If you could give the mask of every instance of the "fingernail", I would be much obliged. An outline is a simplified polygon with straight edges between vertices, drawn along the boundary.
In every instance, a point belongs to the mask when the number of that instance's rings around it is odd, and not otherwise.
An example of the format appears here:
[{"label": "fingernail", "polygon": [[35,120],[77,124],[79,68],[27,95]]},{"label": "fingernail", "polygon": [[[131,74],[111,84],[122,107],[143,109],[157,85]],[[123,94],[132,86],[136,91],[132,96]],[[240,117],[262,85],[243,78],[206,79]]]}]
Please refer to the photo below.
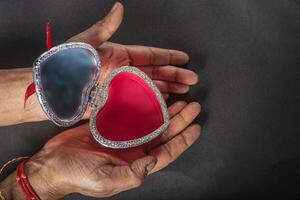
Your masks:
[{"label": "fingernail", "polygon": [[147,176],[148,175],[150,171],[153,171],[151,170],[155,167],[156,163],[156,160],[155,160],[151,162],[146,165],[145,176]]},{"label": "fingernail", "polygon": [[198,83],[200,79],[199,80],[199,75],[193,71],[189,71],[189,77],[191,82],[189,83],[192,85],[194,85]]},{"label": "fingernail", "polygon": [[201,106],[199,102],[195,101],[193,102],[191,102],[190,105],[194,107],[196,108],[194,109],[201,109]]},{"label": "fingernail", "polygon": [[112,8],[110,12],[112,12],[117,9],[120,4],[119,2],[116,2]]}]

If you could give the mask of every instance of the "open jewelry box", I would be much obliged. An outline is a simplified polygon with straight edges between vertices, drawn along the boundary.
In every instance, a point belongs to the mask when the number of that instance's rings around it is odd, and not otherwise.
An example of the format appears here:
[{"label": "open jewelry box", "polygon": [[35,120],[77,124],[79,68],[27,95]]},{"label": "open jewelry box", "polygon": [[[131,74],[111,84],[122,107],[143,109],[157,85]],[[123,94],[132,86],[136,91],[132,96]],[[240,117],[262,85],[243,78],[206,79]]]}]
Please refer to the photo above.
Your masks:
[{"label": "open jewelry box", "polygon": [[129,66],[125,66],[117,69],[107,76],[103,84],[97,83],[101,72],[101,62],[97,51],[91,46],[84,43],[74,42],[59,45],[52,48],[37,58],[33,65],[33,77],[39,102],[49,119],[59,126],[70,126],[81,120],[88,106],[92,109],[89,122],[91,132],[96,141],[104,146],[114,148],[127,148],[137,146],[143,144],[152,140],[161,134],[167,127],[169,123],[169,117],[166,104],[160,92],[152,80],[144,73],[137,68]]}]

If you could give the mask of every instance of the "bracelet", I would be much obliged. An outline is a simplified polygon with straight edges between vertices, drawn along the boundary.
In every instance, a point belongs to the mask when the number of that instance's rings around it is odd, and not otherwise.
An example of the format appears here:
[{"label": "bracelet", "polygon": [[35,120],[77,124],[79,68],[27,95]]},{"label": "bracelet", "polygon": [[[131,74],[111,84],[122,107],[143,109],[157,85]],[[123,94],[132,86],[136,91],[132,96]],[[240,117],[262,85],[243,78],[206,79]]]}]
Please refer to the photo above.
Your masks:
[{"label": "bracelet", "polygon": [[21,188],[27,200],[40,200],[40,199],[30,184],[27,176],[25,170],[25,166],[26,162],[30,159],[25,159],[23,162],[18,165],[17,169],[16,178],[17,182]]},{"label": "bracelet", "polygon": [[[18,162],[25,159],[29,159],[31,157],[26,156],[24,157],[20,157],[14,158],[8,161],[1,167],[0,171],[0,175],[1,175],[5,168],[11,164]],[[0,198],[1,200],[5,200],[5,198],[0,190]]]}]

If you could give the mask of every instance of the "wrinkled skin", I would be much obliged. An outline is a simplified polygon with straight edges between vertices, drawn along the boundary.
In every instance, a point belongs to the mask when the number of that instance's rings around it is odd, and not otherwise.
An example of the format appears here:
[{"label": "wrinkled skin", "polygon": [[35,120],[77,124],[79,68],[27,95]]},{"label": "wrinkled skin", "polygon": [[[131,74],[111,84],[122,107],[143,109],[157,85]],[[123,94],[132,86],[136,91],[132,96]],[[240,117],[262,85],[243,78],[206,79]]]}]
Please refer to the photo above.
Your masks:
[{"label": "wrinkled skin", "polygon": [[[182,101],[179,101],[170,106],[169,110],[171,117],[170,125],[167,130],[162,136],[147,144],[138,147],[127,149],[113,149],[102,147],[94,141],[90,134],[88,123],[76,128],[68,130],[58,135],[49,141],[38,154],[35,155],[27,165],[29,173],[34,175],[29,177],[34,189],[48,181],[46,188],[51,188],[52,193],[50,199],[55,199],[71,193],[79,193],[90,196],[99,197],[107,197],[123,191],[137,187],[141,184],[146,175],[159,171],[175,160],[179,156],[196,141],[200,134],[200,126],[196,124],[190,125],[192,121],[200,112],[200,107],[198,103],[192,103],[188,104]],[[41,197],[44,192],[40,191]]]}]

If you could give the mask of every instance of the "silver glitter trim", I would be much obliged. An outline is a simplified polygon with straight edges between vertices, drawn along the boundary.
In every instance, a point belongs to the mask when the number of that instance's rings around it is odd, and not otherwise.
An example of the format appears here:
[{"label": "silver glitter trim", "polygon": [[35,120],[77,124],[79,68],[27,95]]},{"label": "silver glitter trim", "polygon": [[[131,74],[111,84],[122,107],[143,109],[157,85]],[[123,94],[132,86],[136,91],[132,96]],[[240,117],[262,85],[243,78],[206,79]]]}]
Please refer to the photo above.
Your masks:
[{"label": "silver glitter trim", "polygon": [[[66,127],[74,124],[79,121],[83,116],[85,112],[86,108],[88,104],[89,96],[91,90],[98,79],[100,73],[100,69],[101,63],[99,58],[98,53],[91,45],[85,43],[75,42],[65,43],[54,47],[47,51],[37,58],[33,64],[33,78],[36,88],[36,93],[40,104],[42,108],[50,120],[57,124],[57,125]],[[40,66],[43,62],[51,56],[57,53],[66,49],[70,49],[71,48],[80,48],[89,50],[96,60],[96,72],[90,83],[83,90],[87,92],[82,95],[81,104],[79,108],[80,112],[77,115],[70,119],[62,119],[57,116],[53,111],[47,102],[45,96],[43,88],[41,84]]]},{"label": "silver glitter trim", "polygon": [[[165,131],[169,124],[169,116],[167,106],[163,97],[159,90],[154,83],[146,74],[135,67],[127,66],[119,68],[112,72],[105,81],[103,85],[103,89],[99,95],[101,95],[101,97],[98,104],[92,111],[90,119],[90,126],[91,132],[96,141],[100,143],[101,145],[112,148],[128,148],[137,146],[148,142],[159,136],[159,135]],[[163,125],[156,130],[152,132],[147,135],[137,139],[126,141],[115,141],[109,140],[101,136],[96,127],[96,117],[98,112],[105,104],[107,100],[108,96],[108,88],[111,81],[116,75],[124,72],[128,72],[136,74],[144,80],[154,92],[159,101],[163,113],[163,117],[164,121]]]}]

